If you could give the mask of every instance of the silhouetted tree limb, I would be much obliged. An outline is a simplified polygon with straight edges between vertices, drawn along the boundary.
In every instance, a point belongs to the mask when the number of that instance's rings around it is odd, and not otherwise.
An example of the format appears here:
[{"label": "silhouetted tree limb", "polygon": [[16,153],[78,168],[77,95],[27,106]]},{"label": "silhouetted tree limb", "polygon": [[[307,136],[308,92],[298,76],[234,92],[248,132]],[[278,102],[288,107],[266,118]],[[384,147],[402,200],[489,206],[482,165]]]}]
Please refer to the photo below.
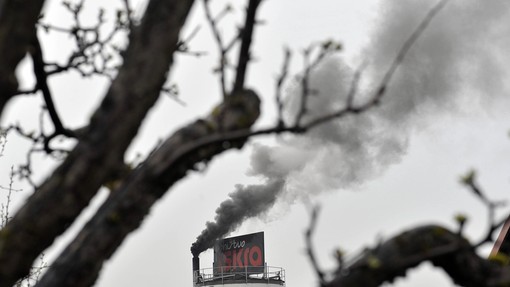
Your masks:
[{"label": "silhouetted tree limb", "polygon": [[216,155],[228,149],[242,147],[244,140],[217,142],[213,144],[205,145],[191,152],[187,152],[187,146],[194,143],[198,139],[226,131],[249,128],[259,116],[259,110],[260,100],[254,92],[246,90],[230,96],[206,118],[198,120],[176,132],[161,145],[148,159],[125,178],[120,187],[112,193],[100,209],[53,264],[37,286],[91,286],[97,277],[104,261],[110,257],[129,233],[139,227],[143,219],[148,213],[153,204],[176,182],[183,177],[199,163],[207,162]]},{"label": "silhouetted tree limb", "polygon": [[375,287],[387,282],[393,282],[397,277],[404,276],[408,270],[427,260],[434,265],[443,269],[457,285],[469,287],[490,286],[505,286],[510,284],[510,266],[499,264],[480,257],[469,242],[461,236],[441,226],[431,225],[411,229],[392,238],[371,249],[366,249],[354,262],[343,268],[336,271],[333,278],[321,286],[327,287],[343,287],[358,286]]},{"label": "silhouetted tree limb", "polygon": [[[176,182],[199,164],[206,162],[224,150],[241,147],[249,137],[262,134],[290,132],[301,133],[326,122],[365,111],[377,105],[384,94],[391,77],[414,41],[428,23],[423,24],[404,46],[373,97],[363,104],[355,107],[351,103],[356,92],[354,88],[346,107],[327,115],[321,115],[305,123],[300,120],[306,113],[306,98],[311,91],[306,88],[301,100],[305,105],[298,114],[296,123],[288,126],[281,119],[282,106],[280,101],[278,123],[273,127],[254,131],[250,128],[259,116],[259,97],[244,86],[250,55],[250,50],[257,10],[260,0],[249,0],[244,28],[240,32],[241,44],[235,77],[234,87],[230,93],[224,89],[224,100],[209,115],[182,128],[172,135],[139,166],[124,173],[118,171],[125,167],[123,160],[124,154],[149,110],[153,106],[163,87],[173,55],[179,48],[179,34],[194,0],[151,0],[139,25],[129,18],[131,28],[129,46],[123,55],[124,61],[103,100],[91,119],[90,124],[77,135],[78,142],[63,162],[28,201],[0,233],[0,286],[10,286],[27,273],[34,259],[68,227],[89,202],[101,185],[117,174],[121,174],[120,183],[100,209],[60,256],[38,286],[89,286],[94,283],[105,260],[109,258],[129,233],[137,228],[154,203]],[[328,54],[337,48],[327,41],[321,47],[319,56],[305,66],[304,78],[306,82],[309,72]],[[59,71],[63,67],[47,64],[51,69],[46,72],[46,76]],[[285,80],[290,54],[285,59],[281,81]],[[72,8],[77,23],[80,8]],[[357,85],[360,71],[353,82],[353,88]],[[126,0],[126,8],[129,15],[129,6]],[[231,49],[228,43],[224,49]],[[68,69],[74,66],[64,66]]]},{"label": "silhouetted tree limb", "polygon": [[254,29],[254,27],[257,23],[256,15],[259,5],[262,0],[250,0],[247,8],[246,15],[245,24],[241,32],[241,45],[238,59],[235,79],[232,91],[234,94],[244,88],[244,83],[246,76],[247,67],[249,62],[252,58],[250,52]]},{"label": "silhouetted tree limb", "polygon": [[122,164],[124,152],[137,132],[143,119],[158,97],[166,78],[179,37],[180,32],[193,1],[189,0],[152,0],[140,25],[134,28],[130,35],[130,43],[124,58],[124,63],[101,104],[92,117],[89,125],[83,133],[76,146],[69,154],[64,161],[29,199],[0,233],[0,286],[11,287],[14,282],[28,272],[32,263],[42,251],[48,247],[72,222],[89,202],[104,181]]},{"label": "silhouetted tree limb", "polygon": [[223,97],[227,97],[226,76],[226,67],[228,63],[227,54],[231,49],[234,45],[238,39],[237,35],[230,43],[229,45],[225,45],[221,34],[218,28],[218,23],[231,9],[230,5],[226,6],[223,11],[219,13],[216,17],[213,17],[209,4],[209,0],[203,0],[204,4],[205,15],[208,22],[212,30],[215,41],[218,47],[219,53],[219,63],[217,69],[219,75],[220,85]]},{"label": "silhouetted tree limb", "polygon": [[[507,260],[492,260],[497,257],[482,258],[476,252],[478,247],[484,244],[492,242],[492,234],[503,224],[504,220],[496,222],[492,216],[495,207],[475,182],[475,173],[471,172],[461,180],[471,190],[476,186],[475,192],[489,211],[489,228],[483,240],[478,243],[472,243],[463,237],[462,229],[466,221],[465,216],[457,216],[456,220],[459,225],[459,232],[453,232],[441,226],[433,225],[422,226],[411,229],[378,244],[372,248],[366,248],[352,260],[345,264],[343,258],[339,258],[339,266],[327,281],[325,275],[318,267],[310,238],[315,226],[317,214],[316,209],[313,214],[310,226],[305,235],[309,257],[323,287],[349,287],[360,286],[373,287],[392,282],[397,278],[405,276],[407,271],[427,261],[438,267],[443,269],[456,284],[467,287],[488,286],[508,286],[510,282],[510,267]],[[506,254],[499,257],[508,258]]]},{"label": "silhouetted tree limb", "polygon": [[486,235],[482,240],[473,246],[478,247],[486,243],[490,242],[494,242],[493,236],[495,231],[507,220],[507,216],[496,221],[496,208],[501,207],[505,205],[505,201],[495,201],[491,200],[486,196],[484,191],[479,185],[476,178],[476,170],[471,170],[465,175],[461,178],[461,183],[467,187],[471,193],[475,195],[485,206],[487,210],[488,228]]},{"label": "silhouetted tree limb", "polygon": [[277,112],[277,122],[278,127],[284,127],[283,112],[283,101],[282,92],[283,84],[286,80],[289,73],[289,66],[292,54],[291,50],[289,48],[285,48],[284,53],[284,59],[281,72],[277,79],[276,84],[276,88],[275,97]]},{"label": "silhouetted tree limb", "polygon": [[319,211],[319,207],[316,207],[312,210],[310,223],[308,228],[306,231],[305,236],[306,248],[307,254],[312,264],[312,266],[314,270],[315,271],[320,283],[323,284],[325,283],[325,275],[323,271],[319,268],[318,264],[313,247],[312,241],[312,237],[315,230],[316,225]]},{"label": "silhouetted tree limb", "polygon": [[32,38],[35,32],[35,26],[45,0],[37,0],[31,1],[29,6],[24,1],[9,0],[0,0],[0,116],[6,104],[16,93],[18,88],[18,83],[15,74],[15,70],[18,64],[26,54],[32,41]]},{"label": "silhouetted tree limb", "polygon": [[[61,255],[53,265],[46,276],[41,280],[40,287],[49,286],[88,286],[95,281],[104,261],[108,259],[129,232],[137,228],[154,203],[174,183],[200,162],[207,161],[215,155],[227,149],[241,145],[248,138],[259,134],[291,132],[300,133],[324,122],[316,120],[309,124],[302,124],[297,121],[295,126],[289,127],[278,124],[274,127],[252,132],[250,128],[258,116],[258,105],[244,103],[243,97],[239,97],[239,93],[235,92],[225,98],[225,102],[213,111],[207,119],[198,121],[183,128],[173,135],[142,164],[124,179],[119,189],[113,192],[111,197],[105,202],[100,210]],[[336,45],[332,43],[323,46],[317,58],[304,69],[310,71],[315,67],[330,53],[337,50]],[[376,105],[376,101],[372,100],[359,111],[349,106],[336,113],[334,118],[326,115],[330,120],[341,118],[351,113],[361,112]],[[223,127],[224,116],[228,117],[229,128]],[[385,78],[381,85],[387,85],[390,78]],[[154,173],[152,166],[158,166],[159,172]],[[378,93],[373,97],[382,97],[384,93]],[[246,61],[246,57],[240,57],[238,61]],[[245,75],[245,71],[241,69],[236,71]],[[402,61],[404,57],[400,57],[396,63]],[[357,81],[360,76],[356,76],[353,81]]]},{"label": "silhouetted tree limb", "polygon": [[[428,26],[432,20],[450,0],[442,0],[431,9],[413,32],[404,43],[398,52],[397,55],[384,75],[376,91],[369,100],[362,104],[357,106],[352,105],[355,94],[348,95],[347,102],[348,105],[344,108],[325,116],[322,116],[312,120],[308,125],[312,127],[339,117],[343,114],[349,113],[358,114],[374,107],[378,105],[385,94],[388,87],[397,69],[404,59],[410,49]],[[356,92],[355,85],[360,77],[357,74],[353,81],[354,85],[351,91]],[[303,107],[301,114],[306,112]],[[301,119],[299,115],[297,121]]]},{"label": "silhouetted tree limb", "polygon": [[47,23],[43,23],[43,20],[39,20],[38,27],[47,33],[54,32],[68,34],[74,41],[76,47],[67,58],[66,62],[62,64],[55,62],[46,62],[45,65],[48,69],[46,71],[47,77],[71,70],[77,71],[84,77],[89,77],[93,75],[105,76],[111,79],[117,71],[119,58],[122,49],[116,45],[114,39],[123,31],[129,31],[134,27],[131,10],[127,1],[124,1],[124,10],[118,10],[116,16],[113,27],[105,34],[105,23],[104,10],[100,9],[97,17],[97,21],[94,25],[86,26],[81,23],[80,16],[82,14],[85,0],[82,0],[76,4],[69,2],[63,2],[64,6],[67,10],[72,15],[74,23],[72,27],[62,27]]},{"label": "silhouetted tree limb", "polygon": [[[124,179],[119,190],[115,190],[111,196],[55,262],[37,286],[89,286],[94,283],[103,264],[119,246],[127,235],[138,227],[154,203],[178,180],[184,176],[198,164],[202,162],[208,162],[211,158],[227,149],[242,147],[248,137],[229,140],[222,137],[231,131],[244,131],[249,130],[253,123],[258,119],[259,113],[260,99],[252,90],[238,89],[225,97],[224,102],[214,109],[208,117],[197,121],[181,129],[166,140],[161,147],[154,151],[148,159]],[[235,77],[243,83],[249,58],[241,53]],[[255,10],[246,15],[246,27],[255,25]],[[196,144],[202,139],[206,139],[211,137],[218,137],[223,140],[206,142],[201,145]],[[243,39],[241,43],[251,43],[251,31],[248,40]],[[259,0],[256,0],[257,4],[250,9],[257,9]]]},{"label": "silhouetted tree limb", "polygon": [[68,137],[75,137],[74,133],[70,130],[64,127],[57,112],[50,89],[48,85],[47,78],[47,74],[44,68],[45,64],[44,62],[42,50],[37,35],[34,34],[31,48],[30,53],[32,57],[34,74],[36,78],[37,82],[36,86],[42,93],[46,107],[46,108],[54,126],[54,132],[49,136],[44,138],[44,149],[49,153],[51,152],[51,148],[49,146],[50,140],[59,135],[64,135]]}]

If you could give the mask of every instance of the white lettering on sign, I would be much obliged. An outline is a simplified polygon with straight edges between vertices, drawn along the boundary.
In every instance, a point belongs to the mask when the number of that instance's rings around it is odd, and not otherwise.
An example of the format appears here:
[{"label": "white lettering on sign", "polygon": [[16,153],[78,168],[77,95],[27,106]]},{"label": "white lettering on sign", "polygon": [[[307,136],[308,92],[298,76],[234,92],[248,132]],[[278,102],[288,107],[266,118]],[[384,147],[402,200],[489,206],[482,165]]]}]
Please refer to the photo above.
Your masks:
[{"label": "white lettering on sign", "polygon": [[228,242],[224,242],[221,247],[221,250],[224,251],[234,249],[245,248],[243,247],[247,244],[246,243],[243,239],[242,241],[233,240],[229,240]]}]

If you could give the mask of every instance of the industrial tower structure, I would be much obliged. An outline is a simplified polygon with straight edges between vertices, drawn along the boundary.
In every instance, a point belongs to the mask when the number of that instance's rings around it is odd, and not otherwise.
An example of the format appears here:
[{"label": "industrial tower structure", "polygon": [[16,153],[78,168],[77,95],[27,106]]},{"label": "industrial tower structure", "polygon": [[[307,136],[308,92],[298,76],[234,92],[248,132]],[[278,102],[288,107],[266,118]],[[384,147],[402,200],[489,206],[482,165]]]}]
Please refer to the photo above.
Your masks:
[{"label": "industrial tower structure", "polygon": [[200,264],[198,256],[193,257],[193,287],[206,286],[221,286],[228,285],[228,287],[260,287],[264,286],[277,287],[285,286],[285,269],[278,267],[269,267],[265,261],[264,246],[264,232],[259,232],[235,237],[227,238],[216,241],[214,248],[214,260],[212,268],[200,269]]}]

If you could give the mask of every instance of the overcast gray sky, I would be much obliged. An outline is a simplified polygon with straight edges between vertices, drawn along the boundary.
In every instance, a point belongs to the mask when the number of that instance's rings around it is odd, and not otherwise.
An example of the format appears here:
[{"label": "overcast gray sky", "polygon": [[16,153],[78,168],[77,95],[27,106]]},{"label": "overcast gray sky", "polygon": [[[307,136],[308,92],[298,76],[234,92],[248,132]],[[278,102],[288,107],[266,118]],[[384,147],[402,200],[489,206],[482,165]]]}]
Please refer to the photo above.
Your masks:
[{"label": "overcast gray sky", "polygon": [[[154,208],[142,227],[128,238],[103,271],[96,286],[190,286],[192,277],[190,246],[205,226],[205,222],[213,220],[216,208],[236,189],[235,185],[264,184],[267,178],[276,174],[286,182],[273,207],[259,218],[247,220],[232,235],[264,231],[267,264],[286,268],[288,287],[318,286],[304,250],[304,232],[309,222],[308,202],[322,206],[314,241],[320,265],[327,270],[334,267],[333,250],[339,247],[349,255],[407,228],[433,222],[456,228],[452,217],[460,211],[470,215],[466,233],[474,240],[480,239],[486,227],[485,210],[481,203],[458,183],[458,178],[472,168],[479,170],[481,184],[492,199],[508,198],[510,140],[509,85],[510,59],[508,54],[510,1],[502,0],[478,1],[453,0],[437,17],[415,45],[399,70],[380,109],[358,119],[349,119],[314,131],[311,137],[259,138],[253,140],[241,151],[230,151],[214,159],[204,171],[191,174],[174,187]],[[284,45],[296,51],[290,70],[299,71],[301,63],[298,53],[312,42],[334,39],[344,44],[344,51],[317,69],[312,83],[320,92],[312,104],[317,113],[325,110],[344,94],[354,68],[366,60],[362,92],[368,92],[387,67],[401,45],[436,1],[273,0],[263,2],[259,15],[266,23],[258,28],[252,50],[257,60],[250,66],[248,84],[262,96],[264,113],[257,126],[269,125],[274,121],[274,80],[281,66]],[[203,57],[178,56],[170,81],[178,83],[183,106],[168,98],[162,98],[129,151],[128,160],[151,149],[159,139],[195,118],[206,114],[220,99],[217,81],[211,72],[216,62],[215,47],[204,19],[201,1],[197,1],[184,33],[189,34],[198,24],[202,28],[191,43],[192,49],[209,53]],[[76,73],[50,81],[62,118],[73,127],[83,125],[105,90],[105,80],[82,80]],[[427,264],[408,274],[408,279],[397,281],[393,286],[451,286],[450,280]],[[12,103],[3,124],[19,118],[27,125],[36,127],[38,102],[35,98],[25,98]],[[14,138],[9,140],[0,169],[5,176],[12,165],[22,161],[27,145]],[[44,42],[48,57],[58,57],[67,44],[65,37],[50,36]],[[233,35],[232,24],[242,20],[244,1],[235,1],[235,14],[226,19],[222,28],[226,35]],[[47,17],[59,24],[70,20],[56,0],[47,4]],[[121,1],[90,0],[90,13],[94,14],[98,5],[119,6]],[[201,268],[212,267],[212,250],[201,254]],[[32,82],[27,64],[20,72],[27,87]],[[28,192],[18,192],[15,204],[19,206]],[[213,7],[218,11],[228,2],[218,0]],[[272,165],[264,165],[260,156],[270,157]],[[288,87],[287,96],[297,93],[296,88]],[[104,191],[96,199],[96,205],[106,196]],[[134,5],[140,11],[144,8],[141,0]],[[67,234],[58,244],[63,244],[71,235]],[[36,176],[43,178],[47,168]],[[49,164],[41,160],[38,167]],[[6,175],[1,185],[9,181]]]}]

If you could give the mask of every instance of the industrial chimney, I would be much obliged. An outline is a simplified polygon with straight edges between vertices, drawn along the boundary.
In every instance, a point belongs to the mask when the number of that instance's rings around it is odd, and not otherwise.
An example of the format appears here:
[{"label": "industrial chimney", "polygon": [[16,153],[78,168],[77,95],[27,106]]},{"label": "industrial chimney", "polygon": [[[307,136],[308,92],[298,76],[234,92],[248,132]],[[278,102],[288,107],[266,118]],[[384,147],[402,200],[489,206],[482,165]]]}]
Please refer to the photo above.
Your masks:
[{"label": "industrial chimney", "polygon": [[192,261],[193,278],[194,282],[196,282],[198,278],[194,277],[200,275],[200,264],[198,255],[194,255]]},{"label": "industrial chimney", "polygon": [[198,254],[193,254],[193,286],[220,286],[227,285],[230,287],[255,287],[263,285],[271,287],[285,286],[285,269],[278,267],[269,267],[265,261],[264,246],[264,232],[245,235],[217,240],[214,246],[214,260],[212,268],[200,269],[200,266]]}]

